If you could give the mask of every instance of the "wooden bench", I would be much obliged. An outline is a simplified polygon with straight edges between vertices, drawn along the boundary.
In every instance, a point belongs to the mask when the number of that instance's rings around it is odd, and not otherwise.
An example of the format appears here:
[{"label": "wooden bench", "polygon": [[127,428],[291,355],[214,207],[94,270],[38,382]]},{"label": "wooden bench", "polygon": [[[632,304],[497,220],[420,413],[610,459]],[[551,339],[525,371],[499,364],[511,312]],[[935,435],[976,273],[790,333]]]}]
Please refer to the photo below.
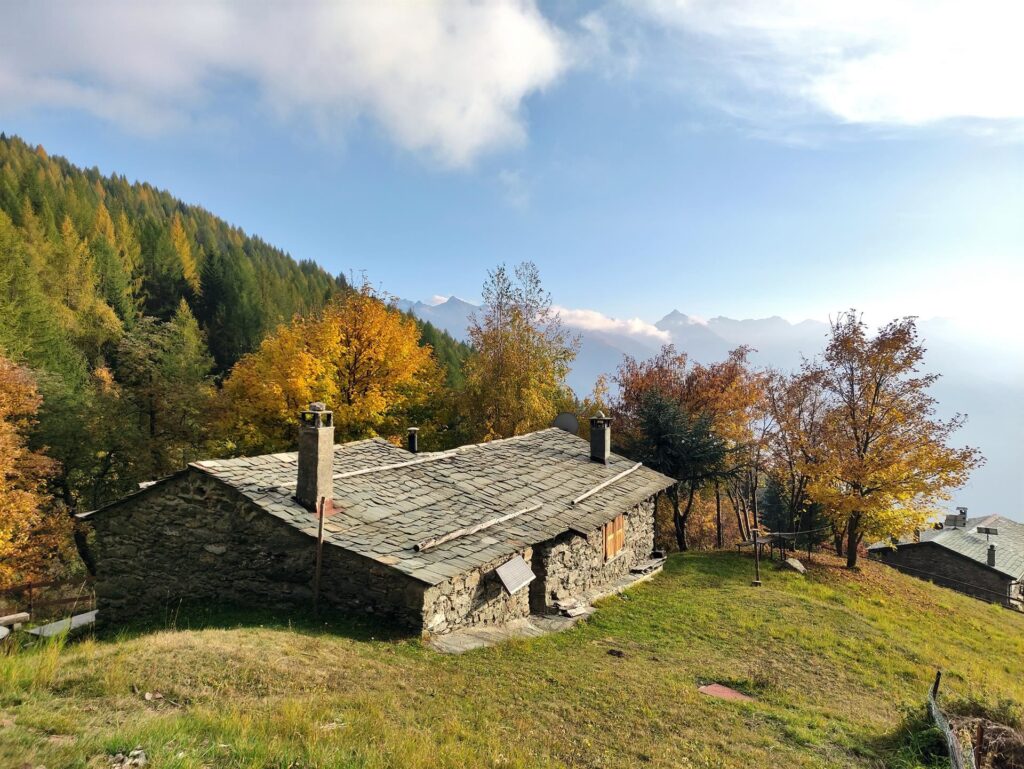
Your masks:
[{"label": "wooden bench", "polygon": [[30,614],[26,612],[20,612],[4,616],[0,616],[0,627],[12,628],[17,629],[24,623],[29,621],[30,617]]},{"label": "wooden bench", "polygon": [[9,637],[12,631],[20,628],[23,623],[29,621],[30,615],[26,612],[21,612],[4,616],[0,616],[0,642]]},{"label": "wooden bench", "polygon": [[43,638],[55,636],[65,632],[71,632],[94,623],[96,619],[97,611],[93,610],[35,628],[30,629],[28,632],[33,635]]}]

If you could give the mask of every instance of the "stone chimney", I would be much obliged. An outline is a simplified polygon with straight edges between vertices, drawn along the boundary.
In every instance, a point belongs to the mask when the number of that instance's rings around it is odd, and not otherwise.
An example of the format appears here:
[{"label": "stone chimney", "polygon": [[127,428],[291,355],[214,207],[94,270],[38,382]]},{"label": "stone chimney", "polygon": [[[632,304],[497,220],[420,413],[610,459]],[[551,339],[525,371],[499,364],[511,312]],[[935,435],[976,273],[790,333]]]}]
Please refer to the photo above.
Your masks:
[{"label": "stone chimney", "polygon": [[410,427],[408,430],[407,447],[409,452],[414,454],[418,453],[418,436],[419,428],[415,427]]},{"label": "stone chimney", "polygon": [[987,562],[990,567],[995,567],[996,563],[996,545],[990,544],[988,548],[987,555]]},{"label": "stone chimney", "polygon": [[611,452],[611,420],[600,411],[590,419],[590,459],[607,465]]},{"label": "stone chimney", "polygon": [[300,421],[298,441],[298,464],[296,494],[297,501],[309,510],[316,511],[320,498],[326,498],[325,510],[329,510],[333,505],[333,454],[334,436],[333,415],[322,402],[310,403],[307,410],[300,412]]}]

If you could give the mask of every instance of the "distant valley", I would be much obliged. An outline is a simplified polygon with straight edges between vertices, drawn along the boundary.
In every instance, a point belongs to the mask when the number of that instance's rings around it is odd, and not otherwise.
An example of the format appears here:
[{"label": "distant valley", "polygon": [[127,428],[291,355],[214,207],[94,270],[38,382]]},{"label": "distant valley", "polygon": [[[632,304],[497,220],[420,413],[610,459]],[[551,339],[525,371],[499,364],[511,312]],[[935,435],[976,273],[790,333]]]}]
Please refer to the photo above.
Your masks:
[{"label": "distant valley", "polygon": [[[960,442],[980,447],[988,463],[974,474],[969,486],[959,491],[950,504],[965,505],[978,514],[997,513],[1024,521],[1024,492],[1017,480],[1024,457],[1020,439],[1024,432],[1024,361],[1005,358],[994,344],[991,348],[963,341],[949,323],[940,318],[920,321],[919,329],[928,349],[927,366],[942,375],[933,391],[939,402],[939,415],[946,418],[958,412],[968,414],[968,422],[959,435]],[[625,354],[643,359],[655,353],[664,344],[670,343],[697,361],[704,363],[720,360],[739,345],[751,346],[753,364],[789,370],[799,367],[802,357],[813,357],[823,349],[829,332],[828,323],[808,319],[794,324],[780,317],[741,320],[718,316],[704,322],[674,309],[655,323],[640,328],[593,313],[579,318],[582,314],[569,310],[562,311],[564,323],[581,336],[581,348],[568,382],[579,395],[589,394],[598,375],[612,376]],[[399,307],[465,340],[469,318],[476,305],[453,296],[437,304],[399,299]]]}]

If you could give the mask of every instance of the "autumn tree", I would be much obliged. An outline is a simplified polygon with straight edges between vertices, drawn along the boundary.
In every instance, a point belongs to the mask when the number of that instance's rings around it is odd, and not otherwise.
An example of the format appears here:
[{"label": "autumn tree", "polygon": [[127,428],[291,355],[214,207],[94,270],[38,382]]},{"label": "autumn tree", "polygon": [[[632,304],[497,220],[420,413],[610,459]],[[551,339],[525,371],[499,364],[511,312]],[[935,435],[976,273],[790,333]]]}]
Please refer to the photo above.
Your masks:
[{"label": "autumn tree", "polygon": [[650,390],[643,395],[637,411],[637,423],[624,448],[629,456],[677,480],[676,484],[668,490],[673,506],[673,523],[678,549],[684,551],[688,550],[687,523],[698,491],[717,478],[727,454],[726,442],[713,431],[711,415],[705,414],[693,415],[686,412],[679,402],[656,390]]},{"label": "autumn tree", "polygon": [[200,270],[188,234],[185,230],[180,214],[176,213],[171,222],[169,233],[170,240],[175,254],[177,255],[183,280],[194,294],[200,293]]},{"label": "autumn tree", "polygon": [[255,352],[247,355],[235,366],[223,386],[223,418],[230,427],[224,434],[235,443],[228,450],[279,450],[294,444],[299,411],[312,401],[325,401],[334,412],[336,433],[340,439],[355,439],[379,434],[394,435],[403,429],[408,411],[425,402],[440,385],[443,375],[428,346],[420,346],[417,324],[383,301],[368,285],[337,300],[315,316],[295,319],[269,335]]},{"label": "autumn tree", "polygon": [[54,523],[44,509],[51,503],[45,492],[46,479],[56,470],[54,462],[41,453],[28,450],[26,434],[33,423],[41,401],[34,381],[27,370],[0,356],[0,588],[45,572],[48,550],[56,545],[53,534],[66,529],[67,521]]},{"label": "autumn tree", "polygon": [[[766,498],[772,520],[770,524],[775,530],[812,532],[821,522],[821,507],[809,497],[809,488],[824,441],[824,422],[828,405],[819,374],[804,370],[792,374],[770,371],[765,376],[765,399],[770,425],[767,435],[768,475]],[[818,542],[824,537],[808,534],[802,537],[805,541]]]},{"label": "autumn tree", "polygon": [[809,497],[820,504],[837,530],[845,533],[848,567],[857,565],[858,549],[864,538],[883,539],[904,535],[922,526],[935,511],[936,503],[949,497],[949,489],[964,485],[971,471],[984,461],[976,448],[951,448],[948,442],[965,419],[960,415],[945,421],[935,418],[935,400],[928,392],[938,375],[920,373],[925,352],[913,318],[895,319],[872,336],[860,316],[853,310],[837,316],[822,361],[808,366],[808,373],[818,378],[830,404],[824,419],[823,436],[808,489]]},{"label": "autumn tree", "polygon": [[759,521],[758,507],[764,463],[765,441],[769,422],[764,399],[765,378],[763,374],[752,369],[748,359],[750,348],[742,346],[730,352],[724,361],[708,364],[694,364],[685,378],[684,405],[691,412],[709,416],[716,435],[722,439],[727,449],[722,465],[711,482],[715,500],[716,545],[720,548],[724,546],[724,528],[722,516],[722,492],[729,499],[735,514],[740,535],[748,539]]},{"label": "autumn tree", "polygon": [[511,274],[503,264],[490,273],[482,291],[482,307],[470,318],[469,337],[476,354],[467,362],[464,398],[464,412],[474,438],[485,440],[521,434],[549,426],[567,397],[566,378],[578,350],[579,340],[565,329],[557,312],[553,309],[550,294],[543,289],[537,268],[532,262],[523,262]]},{"label": "autumn tree", "polygon": [[65,217],[60,228],[60,237],[45,271],[46,282],[52,292],[57,316],[62,325],[91,360],[98,357],[103,347],[120,336],[122,325],[115,313],[102,297],[94,260],[86,241],[79,236],[70,218]]},{"label": "autumn tree", "polygon": [[706,365],[691,362],[685,353],[677,352],[673,346],[665,345],[656,356],[640,361],[626,355],[614,378],[619,390],[612,409],[622,446],[639,446],[644,439],[643,416],[649,394],[653,393],[670,402],[691,420],[702,420],[724,448],[720,466],[704,469],[698,489],[707,488],[714,497],[716,544],[724,546],[724,525],[722,517],[722,489],[733,504],[740,536],[748,536],[756,518],[756,502],[760,468],[761,431],[754,428],[762,421],[762,383],[760,375],[750,369],[747,359],[748,348],[740,348],[732,352],[725,361]]}]

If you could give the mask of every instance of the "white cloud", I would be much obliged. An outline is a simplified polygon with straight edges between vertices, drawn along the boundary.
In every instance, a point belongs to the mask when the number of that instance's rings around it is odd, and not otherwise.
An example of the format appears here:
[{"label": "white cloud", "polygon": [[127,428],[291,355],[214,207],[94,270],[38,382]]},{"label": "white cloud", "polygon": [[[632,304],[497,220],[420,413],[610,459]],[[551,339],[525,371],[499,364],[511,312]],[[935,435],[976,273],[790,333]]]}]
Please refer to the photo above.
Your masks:
[{"label": "white cloud", "polygon": [[669,333],[658,328],[652,324],[637,318],[620,319],[608,316],[595,310],[583,309],[573,309],[557,306],[553,308],[558,312],[565,325],[587,331],[594,331],[625,336],[644,338],[648,341],[655,341],[659,343],[671,343],[671,337]]},{"label": "white cloud", "polygon": [[101,0],[97,2],[5,3],[0,35],[0,116],[25,108],[77,108],[136,131],[159,132],[206,119],[226,89],[254,87],[271,114],[309,124],[326,135],[340,134],[349,122],[367,116],[404,149],[427,152],[449,166],[467,165],[484,152],[524,142],[523,100],[550,85],[568,68],[567,44],[559,30],[542,16],[532,0],[496,0],[492,2],[340,3],[316,2],[277,4],[223,0],[189,3]]},{"label": "white cloud", "polygon": [[[953,119],[1024,122],[1024,92],[1018,80],[1024,69],[1024,48],[1018,39],[1024,26],[1024,5],[1017,0],[791,0],[768,3],[757,0],[645,0],[644,15],[662,27],[678,32],[678,52],[691,71],[683,76],[698,80],[706,76],[705,62],[747,93],[729,93],[730,85],[720,85],[716,96],[732,102],[731,106],[742,113],[754,93],[776,94],[850,124],[918,125]],[[698,86],[704,94],[713,89],[703,81]]]},{"label": "white cloud", "polygon": [[449,297],[442,295],[438,294],[434,294],[424,303],[431,306],[436,306],[445,303]]}]

